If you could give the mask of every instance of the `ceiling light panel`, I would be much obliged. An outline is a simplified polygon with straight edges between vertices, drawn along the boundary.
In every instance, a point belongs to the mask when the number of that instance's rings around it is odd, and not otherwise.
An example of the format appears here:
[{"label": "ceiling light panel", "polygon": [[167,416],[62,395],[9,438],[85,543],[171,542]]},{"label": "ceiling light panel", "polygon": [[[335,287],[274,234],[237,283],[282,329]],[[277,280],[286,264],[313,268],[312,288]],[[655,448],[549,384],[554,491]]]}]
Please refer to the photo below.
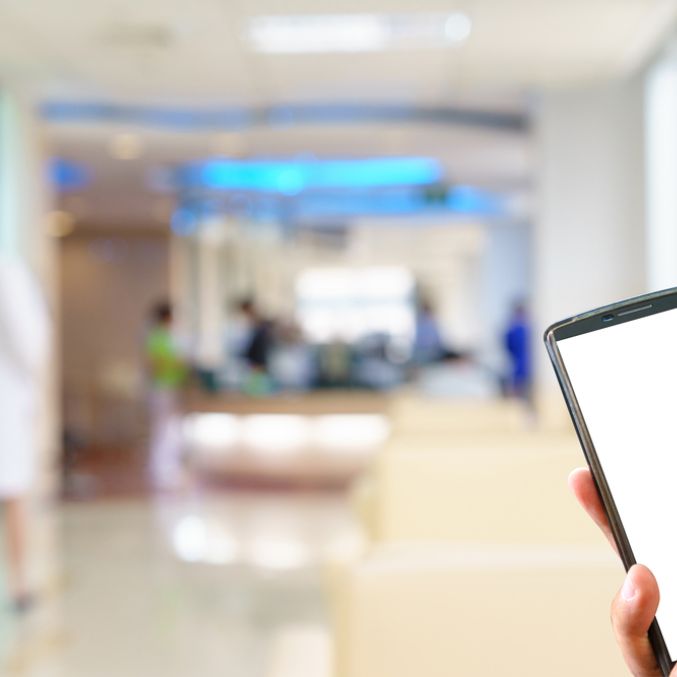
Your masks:
[{"label": "ceiling light panel", "polygon": [[248,25],[247,37],[251,45],[258,51],[270,53],[369,52],[382,51],[388,49],[420,49],[441,48],[461,44],[469,38],[472,31],[472,21],[465,13],[446,13],[368,14],[262,16],[251,19]]}]

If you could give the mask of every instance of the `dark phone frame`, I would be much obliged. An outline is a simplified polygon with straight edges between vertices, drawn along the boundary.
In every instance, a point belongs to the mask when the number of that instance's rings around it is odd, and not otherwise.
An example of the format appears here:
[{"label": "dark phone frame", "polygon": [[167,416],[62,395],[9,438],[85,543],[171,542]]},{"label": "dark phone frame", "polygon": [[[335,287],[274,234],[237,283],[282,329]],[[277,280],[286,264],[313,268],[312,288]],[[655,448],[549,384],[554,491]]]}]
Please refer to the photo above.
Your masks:
[{"label": "dark phone frame", "polygon": [[[544,340],[578,438],[592,475],[596,487],[610,522],[611,530],[626,571],[635,564],[636,560],[620,517],[611,491],[591,438],[582,412],[557,345],[557,341],[611,327],[677,308],[677,287],[632,298],[583,313],[553,324],[545,331]],[[673,662],[658,624],[655,618],[649,630],[649,638],[664,677],[669,677],[670,672],[677,662]]]}]

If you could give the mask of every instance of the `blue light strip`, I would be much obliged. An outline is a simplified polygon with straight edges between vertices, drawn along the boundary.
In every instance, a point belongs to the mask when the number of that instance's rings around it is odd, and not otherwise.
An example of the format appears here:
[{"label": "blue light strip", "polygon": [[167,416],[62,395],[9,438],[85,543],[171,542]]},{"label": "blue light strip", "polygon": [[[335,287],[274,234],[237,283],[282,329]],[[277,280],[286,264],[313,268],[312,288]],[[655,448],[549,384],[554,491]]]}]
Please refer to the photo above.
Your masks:
[{"label": "blue light strip", "polygon": [[[311,223],[316,226],[326,223],[331,224],[358,216],[412,216],[443,215],[494,219],[508,216],[508,210],[502,195],[469,186],[460,185],[432,200],[425,187],[412,187],[374,191],[351,191],[306,193],[295,198],[291,203],[283,202],[266,194],[252,194],[248,203],[240,205],[241,212],[247,215],[249,221],[273,221],[291,224]],[[232,211],[232,206],[218,197],[184,197],[174,216],[172,227],[177,234],[186,235],[196,231],[203,216]]]},{"label": "blue light strip", "polygon": [[416,186],[436,184],[442,180],[444,174],[438,162],[427,158],[388,158],[384,159],[279,162],[267,161],[238,162],[234,161],[211,161],[189,166],[179,172],[178,182],[185,189],[203,189],[219,191],[253,191],[279,193],[285,195],[293,195],[309,190],[381,188],[391,186]]},{"label": "blue light strip", "polygon": [[202,108],[124,105],[107,102],[48,101],[40,107],[41,117],[54,124],[92,122],[122,124],[184,130],[204,130],[239,129],[256,125],[278,126],[310,124],[360,124],[386,122],[469,126],[516,132],[526,131],[529,126],[528,116],[520,112],[499,112],[490,110],[447,107],[415,107],[397,104],[312,104],[277,106],[262,108],[229,107],[223,108]]},{"label": "blue light strip", "polygon": [[440,199],[432,200],[419,189],[409,189],[393,192],[338,195],[324,194],[307,195],[300,199],[294,213],[301,221],[333,217],[346,217],[364,215],[403,215],[443,213],[490,218],[498,217],[505,213],[505,206],[501,196],[479,189],[468,186],[456,186]]},{"label": "blue light strip", "polygon": [[41,117],[51,123],[75,123],[92,122],[120,124],[184,130],[197,129],[228,129],[244,127],[252,123],[251,116],[247,109],[232,108],[209,110],[147,106],[129,106],[110,103],[94,102],[46,102],[40,108]]}]

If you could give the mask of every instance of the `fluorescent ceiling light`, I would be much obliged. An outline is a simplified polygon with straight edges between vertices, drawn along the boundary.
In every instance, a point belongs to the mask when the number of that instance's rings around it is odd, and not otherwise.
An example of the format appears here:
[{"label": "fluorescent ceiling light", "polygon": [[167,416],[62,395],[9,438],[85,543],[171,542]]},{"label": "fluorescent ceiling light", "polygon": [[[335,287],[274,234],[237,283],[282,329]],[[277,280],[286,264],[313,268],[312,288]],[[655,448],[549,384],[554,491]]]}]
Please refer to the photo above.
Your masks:
[{"label": "fluorescent ceiling light", "polygon": [[139,158],[142,152],[142,142],[138,135],[130,133],[120,133],[111,138],[109,146],[109,150],[112,157],[121,160],[133,160]]},{"label": "fluorescent ceiling light", "polygon": [[450,13],[369,14],[270,16],[258,17],[251,20],[248,29],[249,42],[259,51],[273,53],[363,52],[371,52],[394,48],[438,48],[461,43],[469,38],[472,28],[472,22],[468,16],[460,12]]},{"label": "fluorescent ceiling light", "polygon": [[259,51],[276,52],[371,51],[383,49],[387,46],[388,36],[387,28],[378,15],[357,15],[278,17],[265,17],[254,19],[250,26],[250,38]]}]

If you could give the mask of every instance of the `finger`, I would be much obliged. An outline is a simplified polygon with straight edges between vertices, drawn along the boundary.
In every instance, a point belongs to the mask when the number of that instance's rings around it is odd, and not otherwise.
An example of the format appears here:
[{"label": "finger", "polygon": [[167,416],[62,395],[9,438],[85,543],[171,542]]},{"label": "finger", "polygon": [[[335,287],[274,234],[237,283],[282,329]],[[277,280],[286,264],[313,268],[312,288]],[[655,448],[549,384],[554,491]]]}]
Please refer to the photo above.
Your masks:
[{"label": "finger", "polygon": [[569,486],[579,503],[593,520],[600,528],[614,549],[617,551],[617,547],[614,539],[612,533],[606,513],[593,480],[590,470],[586,468],[578,468],[571,472],[568,479]]},{"label": "finger", "polygon": [[635,565],[629,570],[623,586],[614,599],[611,612],[614,631],[627,665],[635,677],[663,677],[659,667],[648,637],[649,628],[655,616],[659,601],[659,591],[655,579],[649,570],[641,565]]}]

